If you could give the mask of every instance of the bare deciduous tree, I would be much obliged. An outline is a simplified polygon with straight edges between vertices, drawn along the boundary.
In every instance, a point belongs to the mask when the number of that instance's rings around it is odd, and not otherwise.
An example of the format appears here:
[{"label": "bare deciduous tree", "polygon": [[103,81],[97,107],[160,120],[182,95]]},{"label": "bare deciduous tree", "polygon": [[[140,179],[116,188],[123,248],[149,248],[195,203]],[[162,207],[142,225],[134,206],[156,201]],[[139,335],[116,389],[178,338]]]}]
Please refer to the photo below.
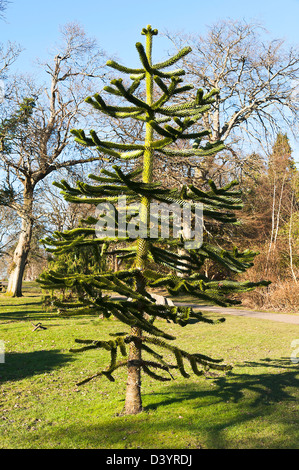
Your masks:
[{"label": "bare deciduous tree", "polygon": [[10,3],[6,0],[0,0],[0,18],[3,18],[4,11],[6,10],[7,6],[8,3]]},{"label": "bare deciduous tree", "polygon": [[[232,149],[232,156],[235,157],[236,144],[242,141],[257,141],[259,146],[269,143],[270,147],[282,124],[296,136],[298,128],[299,95],[298,91],[299,75],[299,57],[298,50],[294,47],[289,47],[281,40],[266,40],[261,33],[262,28],[258,25],[239,21],[221,21],[210,27],[206,36],[175,34],[167,33],[167,35],[178,48],[187,42],[192,48],[192,53],[185,58],[185,68],[192,82],[201,84],[208,90],[216,87],[221,91],[210,110],[205,117],[205,126],[212,129],[211,139],[215,141],[220,140],[224,141],[228,149]],[[198,162],[199,166],[203,173],[208,170]],[[212,166],[210,161],[208,167]]]},{"label": "bare deciduous tree", "polygon": [[6,45],[0,44],[0,77],[1,79],[5,79],[9,68],[17,59],[21,53],[22,49],[19,45],[13,42],[8,42]]},{"label": "bare deciduous tree", "polygon": [[[12,65],[18,57],[21,51],[21,47],[15,43],[9,41],[5,47],[1,42],[0,45],[0,79],[6,78],[6,75],[10,65]],[[6,0],[0,0],[0,19],[4,19],[4,12],[6,9],[9,2]],[[1,85],[0,90],[0,103],[3,101],[5,92]]]},{"label": "bare deciduous tree", "polygon": [[[14,254],[13,269],[10,276],[7,293],[14,296],[22,296],[22,281],[30,246],[34,216],[34,202],[39,183],[56,169],[67,168],[88,161],[94,161],[101,158],[99,154],[91,156],[85,151],[73,144],[69,130],[86,118],[86,110],[84,106],[84,100],[91,91],[93,79],[98,89],[102,71],[102,62],[103,52],[99,51],[96,42],[87,37],[83,29],[76,24],[69,24],[62,31],[62,43],[55,55],[53,62],[44,64],[44,69],[50,76],[50,85],[37,87],[22,76],[12,86],[16,108],[12,114],[12,99],[8,104],[8,118],[2,119],[1,132],[1,154],[2,170],[5,170],[7,175],[5,189],[9,197],[6,203],[17,212],[22,222],[19,240]],[[18,182],[10,182],[13,174]]]}]

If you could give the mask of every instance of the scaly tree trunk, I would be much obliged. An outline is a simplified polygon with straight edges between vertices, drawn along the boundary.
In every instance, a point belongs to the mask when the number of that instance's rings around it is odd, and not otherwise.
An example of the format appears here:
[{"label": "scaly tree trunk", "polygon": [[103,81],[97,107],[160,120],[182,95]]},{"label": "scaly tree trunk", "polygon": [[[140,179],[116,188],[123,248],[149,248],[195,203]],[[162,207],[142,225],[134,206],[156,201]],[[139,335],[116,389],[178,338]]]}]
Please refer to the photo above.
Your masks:
[{"label": "scaly tree trunk", "polygon": [[[124,410],[125,414],[136,414],[142,412],[141,385],[141,363],[142,359],[141,348],[142,329],[131,327],[131,335],[137,338],[130,345],[128,367],[128,375],[126,395],[125,406]],[[152,182],[153,166],[153,151],[152,147],[153,137],[153,127],[146,122],[145,146],[147,149],[144,154],[143,169],[143,182],[148,183]],[[147,252],[147,240],[141,238],[138,245],[137,260],[136,264],[140,271],[140,277],[137,281],[136,289],[139,293],[143,293],[144,289],[144,285],[142,272],[145,268]],[[148,228],[150,204],[150,201],[146,196],[141,199],[140,218],[141,224]],[[153,76],[147,72],[146,75],[146,102],[150,107],[153,103]],[[148,63],[152,65],[152,30],[148,30],[146,37],[146,52]]]},{"label": "scaly tree trunk", "polygon": [[[128,372],[126,394],[124,413],[129,415],[134,414],[139,414],[142,410],[141,387],[141,369],[140,365],[142,358],[141,353],[141,349],[140,345],[137,340],[136,342],[131,342],[130,345],[128,361]],[[131,334],[137,338],[141,338],[142,331],[138,328],[131,328]]]},{"label": "scaly tree trunk", "polygon": [[22,297],[22,283],[31,243],[33,223],[32,213],[34,184],[33,186],[31,180],[27,179],[24,185],[24,200],[21,217],[22,217],[22,221],[21,230],[17,246],[16,247],[13,258],[13,267],[9,279],[7,291],[7,295],[15,297]]}]

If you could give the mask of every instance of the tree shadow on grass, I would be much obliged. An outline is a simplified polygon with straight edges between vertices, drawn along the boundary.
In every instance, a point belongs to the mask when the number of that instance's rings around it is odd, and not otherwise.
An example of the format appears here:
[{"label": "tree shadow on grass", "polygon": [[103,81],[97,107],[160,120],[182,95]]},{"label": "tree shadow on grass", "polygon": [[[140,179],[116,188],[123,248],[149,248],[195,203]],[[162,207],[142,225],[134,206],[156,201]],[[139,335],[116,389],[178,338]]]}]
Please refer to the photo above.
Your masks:
[{"label": "tree shadow on grass", "polygon": [[[194,381],[187,389],[186,384],[174,385],[167,388],[169,392],[176,395],[174,397],[146,406],[146,410],[158,409],[160,407],[181,402],[195,400],[206,395],[214,396],[226,403],[230,401],[237,403],[242,400],[247,392],[251,392],[251,401],[250,406],[254,407],[260,404],[269,404],[287,400],[295,402],[296,398],[290,394],[290,388],[298,388],[299,384],[299,369],[295,365],[291,363],[290,358],[272,359],[267,358],[260,361],[262,362],[250,362],[246,361],[242,364],[235,366],[235,368],[241,369],[241,372],[230,371],[226,375],[218,377],[211,377],[215,386],[212,391],[198,390],[198,386],[195,386]],[[279,369],[279,372],[271,372],[267,371],[254,373],[257,368],[264,368]],[[242,372],[242,368],[250,368],[250,372]]]},{"label": "tree shadow on grass", "polygon": [[1,325],[1,321],[33,321],[31,322],[37,321],[41,321],[52,320],[60,317],[54,313],[53,315],[43,313],[34,311],[35,310],[29,310],[24,312],[14,311],[10,312],[4,315],[0,314],[0,323]]},{"label": "tree shadow on grass", "polygon": [[[18,306],[11,304],[4,305],[0,305],[0,309],[5,308],[10,308],[10,310],[6,312],[0,311],[0,325],[2,321],[22,321],[26,320],[35,321],[43,321],[56,319],[62,317],[55,310],[51,311],[46,309],[43,305],[42,301],[37,302],[30,302],[21,304]],[[30,309],[27,307],[31,307]],[[36,309],[33,308],[36,307]]]},{"label": "tree shadow on grass", "polygon": [[[63,315],[59,313],[57,309],[53,308],[52,310],[48,307],[45,306],[43,300],[34,302],[31,301],[17,305],[11,304],[4,304],[6,305],[0,304],[0,326],[2,322],[19,321],[44,321],[56,319],[68,318],[67,315]],[[83,315],[77,315],[76,318],[89,318],[98,319],[100,315],[93,313],[88,314],[86,313]],[[5,312],[1,311],[4,308],[9,308],[9,311]],[[27,307],[31,307],[30,309]]]},{"label": "tree shadow on grass", "polygon": [[0,364],[0,384],[9,381],[15,381],[36,375],[49,372],[56,368],[61,366],[71,361],[72,357],[69,355],[63,354],[58,350],[42,350],[44,351],[24,352],[25,353],[10,352],[5,354],[5,362]]},{"label": "tree shadow on grass", "polygon": [[[103,416],[98,402],[98,415],[99,423],[73,423],[63,424],[47,432],[49,447],[58,447],[62,441],[65,447],[80,448],[114,449],[118,448],[139,449],[171,449],[206,448],[214,449],[245,448],[298,448],[296,437],[296,418],[294,414],[295,389],[298,385],[298,370],[288,358],[275,360],[264,359],[259,362],[246,362],[238,367],[238,372],[231,372],[225,377],[212,378],[215,386],[211,389],[199,383],[185,381],[175,386],[167,386],[159,393],[144,394],[144,403],[152,402],[144,407],[145,412],[135,416]],[[242,372],[242,367],[246,367],[246,371]]]}]

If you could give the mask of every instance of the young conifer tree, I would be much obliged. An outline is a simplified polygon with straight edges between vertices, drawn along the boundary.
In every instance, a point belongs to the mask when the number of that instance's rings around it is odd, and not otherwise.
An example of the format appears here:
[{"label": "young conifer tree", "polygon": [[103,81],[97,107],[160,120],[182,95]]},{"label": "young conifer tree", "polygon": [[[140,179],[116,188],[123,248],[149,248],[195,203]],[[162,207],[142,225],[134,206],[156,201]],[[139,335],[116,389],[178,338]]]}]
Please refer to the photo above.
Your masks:
[{"label": "young conifer tree", "polygon": [[[65,180],[55,184],[62,189],[65,199],[74,203],[100,204],[108,204],[108,212],[98,212],[98,217],[90,217],[77,228],[63,233],[56,232],[44,241],[49,251],[57,255],[93,245],[103,246],[102,257],[115,254],[126,262],[126,267],[116,272],[106,271],[100,262],[98,272],[65,274],[51,269],[42,275],[40,281],[44,289],[79,288],[85,293],[74,302],[57,304],[63,314],[87,313],[113,316],[130,329],[110,339],[76,340],[84,345],[71,351],[82,351],[95,348],[103,348],[110,352],[110,365],[80,383],[85,383],[94,378],[104,376],[114,382],[113,371],[126,366],[128,374],[124,414],[135,414],[142,411],[141,387],[141,371],[153,378],[162,381],[171,380],[174,369],[188,379],[190,372],[201,376],[206,369],[229,370],[230,366],[222,364],[222,360],[210,358],[199,353],[191,354],[172,343],[175,338],[161,327],[161,321],[172,322],[182,326],[198,321],[213,323],[201,313],[195,312],[189,307],[181,307],[157,301],[153,289],[164,287],[172,297],[187,294],[197,300],[225,306],[238,303],[231,295],[266,283],[239,282],[229,279],[214,282],[203,274],[202,267],[206,259],[210,259],[232,273],[244,272],[251,266],[256,253],[249,250],[240,253],[236,247],[229,251],[204,241],[200,246],[186,249],[186,241],[183,236],[155,237],[150,232],[151,203],[177,204],[180,208],[202,204],[204,217],[224,224],[237,222],[232,211],[240,208],[240,192],[234,189],[236,181],[219,189],[212,181],[208,192],[192,186],[175,189],[168,189],[153,181],[155,161],[160,156],[188,158],[212,155],[224,148],[223,142],[201,143],[211,135],[209,130],[199,130],[199,121],[211,105],[218,90],[214,89],[205,94],[201,89],[187,100],[178,101],[177,97],[191,91],[192,85],[181,85],[184,71],[180,69],[165,71],[191,51],[188,46],[164,62],[152,64],[152,40],[158,31],[149,26],[141,31],[146,41],[145,49],[139,41],[136,45],[142,67],[137,69],[125,67],[113,61],[108,61],[108,66],[130,76],[130,85],[125,85],[122,79],[115,79],[104,89],[107,93],[127,101],[126,105],[109,105],[99,93],[85,100],[101,113],[114,118],[143,121],[145,129],[144,141],[140,143],[121,143],[101,140],[98,132],[91,130],[88,136],[83,130],[72,130],[77,142],[121,161],[134,160],[141,166],[125,174],[120,165],[115,165],[109,170],[102,170],[101,176],[89,175],[95,184],[91,185],[79,182],[74,189]],[[139,223],[136,237],[128,227],[134,225],[134,214],[126,209],[139,206]],[[136,89],[145,82],[145,99],[136,96]],[[161,354],[162,350],[173,355],[174,363],[170,364]],[[180,141],[193,143],[192,147],[174,145]],[[119,204],[120,196],[125,197],[126,206]],[[154,219],[161,229],[162,218]],[[103,229],[103,221],[108,229],[99,231],[99,223]]]}]

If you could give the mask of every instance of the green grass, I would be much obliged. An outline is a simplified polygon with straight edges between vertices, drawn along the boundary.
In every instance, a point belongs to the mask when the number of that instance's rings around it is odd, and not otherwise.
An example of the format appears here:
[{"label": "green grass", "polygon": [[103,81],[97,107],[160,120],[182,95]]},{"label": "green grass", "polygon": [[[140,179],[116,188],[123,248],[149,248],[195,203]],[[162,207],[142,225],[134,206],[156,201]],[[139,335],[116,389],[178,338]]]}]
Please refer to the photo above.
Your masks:
[{"label": "green grass", "polygon": [[[5,363],[0,365],[0,449],[34,448],[55,449],[63,448],[148,449],[175,449],[298,448],[298,364],[291,363],[291,342],[299,337],[298,326],[281,323],[227,315],[225,324],[211,325],[198,323],[181,328],[171,324],[159,324],[177,336],[177,344],[190,351],[211,355],[233,365],[233,370],[225,375],[221,373],[204,378],[183,379],[176,373],[174,381],[163,383],[154,381],[147,376],[143,376],[143,398],[144,412],[136,416],[119,416],[123,408],[126,382],[125,370],[115,373],[116,382],[112,383],[102,378],[80,387],[76,387],[76,382],[94,373],[108,363],[107,351],[91,351],[79,354],[70,354],[69,349],[74,346],[74,338],[109,339],[109,333],[124,330],[116,320],[102,320],[96,317],[82,317],[64,319],[44,309],[38,294],[32,293],[20,299],[13,299],[0,294],[0,338],[5,344]],[[36,322],[40,322],[48,329],[32,331]],[[216,319],[216,314],[209,315]]]}]

